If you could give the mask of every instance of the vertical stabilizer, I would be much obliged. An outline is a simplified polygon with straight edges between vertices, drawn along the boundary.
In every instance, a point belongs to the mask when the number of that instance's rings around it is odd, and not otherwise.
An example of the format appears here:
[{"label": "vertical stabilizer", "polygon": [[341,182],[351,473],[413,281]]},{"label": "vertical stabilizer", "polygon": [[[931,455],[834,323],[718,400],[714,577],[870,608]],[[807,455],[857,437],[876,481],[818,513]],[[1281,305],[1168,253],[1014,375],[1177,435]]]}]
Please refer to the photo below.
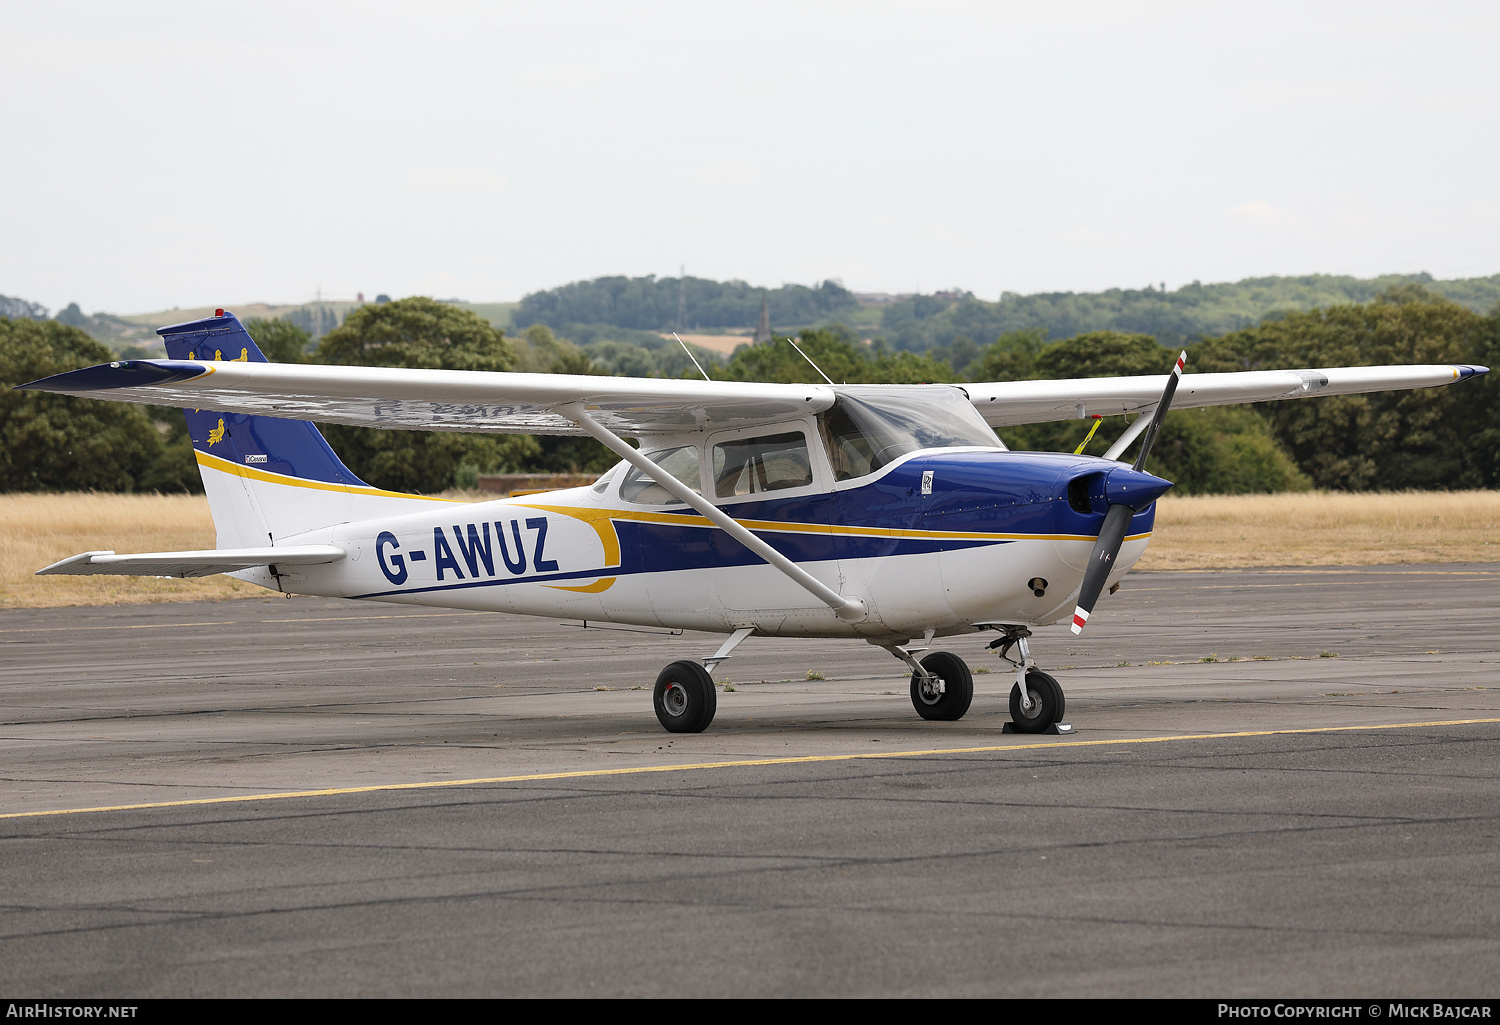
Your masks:
[{"label": "vertical stabilizer", "polygon": [[[257,547],[331,524],[413,511],[436,500],[371,488],[344,465],[312,422],[196,409],[183,410],[216,527],[219,548]],[[219,310],[214,317],[159,329],[169,358],[182,360],[268,362],[235,315]]]}]

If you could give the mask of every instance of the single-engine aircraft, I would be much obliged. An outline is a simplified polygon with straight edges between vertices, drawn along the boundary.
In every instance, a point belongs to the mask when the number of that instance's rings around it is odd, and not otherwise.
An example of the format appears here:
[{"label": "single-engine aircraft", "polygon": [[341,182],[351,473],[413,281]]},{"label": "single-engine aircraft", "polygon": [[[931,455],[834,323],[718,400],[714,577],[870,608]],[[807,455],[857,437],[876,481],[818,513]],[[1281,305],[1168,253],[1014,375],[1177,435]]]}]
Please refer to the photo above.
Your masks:
[{"label": "single-engine aircraft", "polygon": [[[702,732],[717,711],[711,670],[749,636],[849,638],[884,648],[909,668],[911,703],[925,720],[957,720],[972,703],[972,676],[960,656],[930,649],[934,638],[994,630],[993,648],[1017,668],[1009,706],[1015,730],[1056,732],[1066,710],[1063,690],[1030,656],[1031,628],[1071,617],[1075,634],[1147,547],[1157,500],[1172,484],[1145,471],[1147,457],[1168,406],[1195,407],[1446,385],[1488,371],[1469,365],[1392,366],[1183,375],[1185,353],[1166,376],[939,385],[774,384],[269,363],[234,315],[218,309],[214,317],[159,329],[169,358],[119,361],[53,376],[21,387],[70,395],[184,407],[217,534],[216,550],[133,554],[85,552],[41,569],[41,574],[130,574],[187,577],[224,573],[281,592],[727,634],[714,655],[667,665],[654,683],[653,708],[671,732]],[[333,452],[312,421],[383,428],[592,436],[623,460],[591,486],[471,504],[380,490],[358,479]],[[996,435],[997,426],[1125,413],[1141,414],[1103,456],[1009,451]],[[1144,433],[1132,465],[1117,460]]]}]

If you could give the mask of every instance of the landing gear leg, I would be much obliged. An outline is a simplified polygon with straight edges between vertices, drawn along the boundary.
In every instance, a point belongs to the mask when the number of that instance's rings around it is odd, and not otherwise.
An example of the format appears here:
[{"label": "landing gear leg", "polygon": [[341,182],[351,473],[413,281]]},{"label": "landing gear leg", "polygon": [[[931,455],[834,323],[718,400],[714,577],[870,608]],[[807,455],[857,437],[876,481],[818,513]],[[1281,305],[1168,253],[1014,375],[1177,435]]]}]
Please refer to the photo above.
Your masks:
[{"label": "landing gear leg", "polygon": [[910,696],[915,709],[923,719],[935,721],[957,721],[967,712],[972,701],[973,687],[972,675],[966,663],[956,655],[949,652],[934,652],[917,663],[913,652],[922,650],[892,645],[886,649],[913,669],[910,685]]},{"label": "landing gear leg", "polygon": [[708,671],[696,662],[680,661],[667,666],[657,678],[653,698],[654,709],[661,724],[670,733],[696,733],[704,731],[711,723],[716,711],[716,691]]},{"label": "landing gear leg", "polygon": [[[1017,667],[1017,681],[1010,693],[1010,707],[1012,722],[1006,729],[1010,732],[1035,733],[1073,733],[1071,725],[1062,722],[1066,709],[1065,695],[1056,680],[1036,667],[1029,653],[1027,638],[1032,635],[1025,626],[1005,626],[1001,637],[992,642],[988,647],[999,648],[999,656]],[[1019,658],[1013,659],[1007,654],[1012,647],[1017,647]]]}]

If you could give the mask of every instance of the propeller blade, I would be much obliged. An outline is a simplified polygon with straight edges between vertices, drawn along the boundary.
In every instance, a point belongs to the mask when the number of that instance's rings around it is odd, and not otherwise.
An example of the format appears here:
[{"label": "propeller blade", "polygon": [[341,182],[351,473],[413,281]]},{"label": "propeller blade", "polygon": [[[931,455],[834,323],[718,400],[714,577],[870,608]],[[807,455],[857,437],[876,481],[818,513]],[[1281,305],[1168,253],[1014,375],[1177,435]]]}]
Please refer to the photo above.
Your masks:
[{"label": "propeller blade", "polygon": [[1094,607],[1112,570],[1134,510],[1127,505],[1111,505],[1108,510],[1102,527],[1091,553],[1072,623],[1072,633],[1080,634]]},{"label": "propeller blade", "polygon": [[[1171,484],[1148,476],[1145,481],[1134,481],[1138,493],[1125,501],[1111,503],[1091,554],[1081,587],[1071,627],[1073,634],[1080,634],[1087,622],[1113,568],[1130,522],[1136,511],[1153,501]],[[1179,355],[1151,421],[1132,469],[1136,474],[1144,474],[1144,467],[1165,416],[1169,410],[1183,372],[1187,355],[1184,349]],[[1132,485],[1131,479],[1117,471],[1109,476],[1106,486],[1107,494],[1117,487],[1122,498]]]},{"label": "propeller blade", "polygon": [[1133,465],[1133,469],[1143,471],[1150,451],[1154,444],[1165,416],[1169,409],[1182,375],[1187,353],[1183,350],[1174,365],[1162,397],[1157,406],[1138,455]]}]

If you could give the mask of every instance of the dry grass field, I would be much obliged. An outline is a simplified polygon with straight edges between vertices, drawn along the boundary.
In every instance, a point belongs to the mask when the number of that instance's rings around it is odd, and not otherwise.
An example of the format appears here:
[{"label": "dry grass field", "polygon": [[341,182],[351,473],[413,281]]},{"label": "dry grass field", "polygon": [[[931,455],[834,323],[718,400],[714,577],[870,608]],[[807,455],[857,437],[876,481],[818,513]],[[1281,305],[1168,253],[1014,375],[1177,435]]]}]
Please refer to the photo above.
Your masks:
[{"label": "dry grass field", "polygon": [[1143,571],[1313,565],[1377,565],[1500,560],[1500,491],[1463,492],[1289,493],[1272,495],[1164,497],[1160,499],[1152,543],[1137,568]]},{"label": "dry grass field", "polygon": [[215,532],[206,500],[202,495],[127,495],[96,493],[0,495],[0,607],[40,607],[218,599],[265,593],[261,589],[223,575],[187,580],[121,576],[34,576],[35,571],[63,558],[86,551],[111,549],[123,553],[215,548]]},{"label": "dry grass field", "polygon": [[[1297,565],[1356,565],[1500,560],[1500,492],[1356,494],[1314,493],[1258,496],[1166,497],[1160,501],[1155,538],[1138,568],[1146,571]],[[216,534],[203,496],[83,494],[0,494],[0,607],[41,607],[236,598],[267,593],[261,589],[224,576],[185,580],[106,576],[33,576],[37,568],[89,549],[135,552],[213,548]],[[448,493],[444,497],[473,500],[488,496],[477,493]]]}]

